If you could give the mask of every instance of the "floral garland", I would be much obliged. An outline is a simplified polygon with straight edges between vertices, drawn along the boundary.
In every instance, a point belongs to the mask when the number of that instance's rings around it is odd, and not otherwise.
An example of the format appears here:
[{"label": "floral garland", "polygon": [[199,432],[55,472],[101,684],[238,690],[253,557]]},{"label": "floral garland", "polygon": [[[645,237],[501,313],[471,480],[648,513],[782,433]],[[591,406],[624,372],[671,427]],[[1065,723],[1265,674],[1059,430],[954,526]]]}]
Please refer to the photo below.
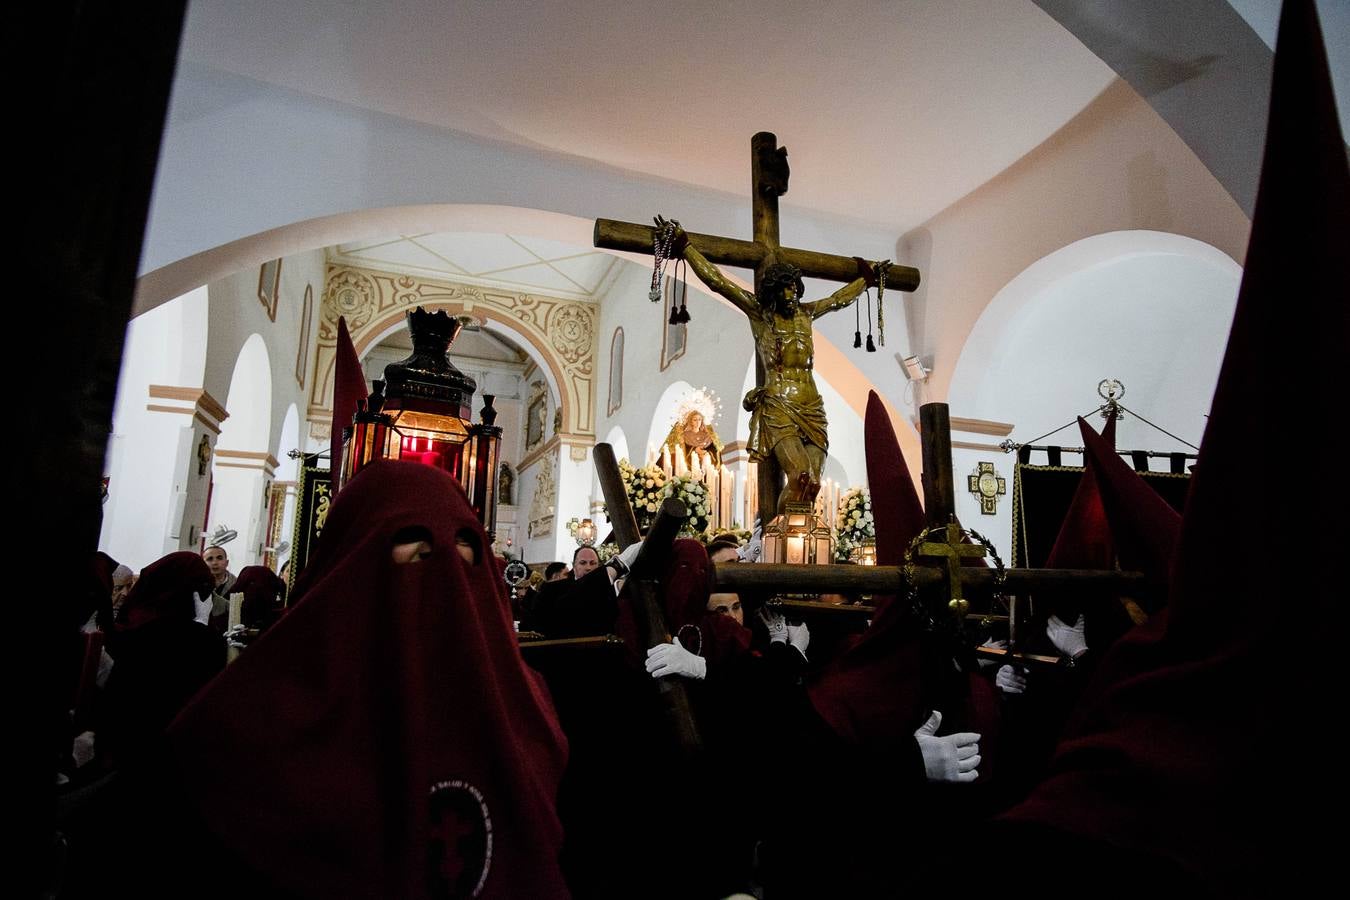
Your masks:
[{"label": "floral garland", "polygon": [[849,489],[840,499],[835,524],[836,538],[835,561],[840,562],[848,561],[851,551],[860,546],[866,540],[875,540],[875,530],[869,490],[865,488],[854,487]]},{"label": "floral garland", "polygon": [[710,501],[706,486],[691,475],[686,474],[675,477],[669,480],[662,492],[661,497],[674,497],[684,504],[689,515],[680,531],[681,536],[702,536],[708,526],[709,505]]}]

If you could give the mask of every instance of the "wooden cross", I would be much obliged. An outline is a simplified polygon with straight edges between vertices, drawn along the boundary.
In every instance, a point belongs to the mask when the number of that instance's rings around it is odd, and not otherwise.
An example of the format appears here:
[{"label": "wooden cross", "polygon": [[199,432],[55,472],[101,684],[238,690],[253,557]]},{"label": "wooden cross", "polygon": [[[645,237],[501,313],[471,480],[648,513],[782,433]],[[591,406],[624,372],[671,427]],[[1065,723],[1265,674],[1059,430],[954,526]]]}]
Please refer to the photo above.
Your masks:
[{"label": "wooden cross", "polygon": [[[797,266],[804,277],[847,283],[859,277],[854,258],[780,246],[778,200],[788,189],[789,171],[786,148],[778,147],[775,134],[760,131],[751,140],[753,241],[745,241],[688,231],[689,244],[712,263],[755,269],[754,291],[757,297],[762,296],[762,277],[766,268],[777,261]],[[597,248],[652,254],[655,229],[650,226],[597,218],[592,241]],[[759,508],[766,521],[777,507],[783,478],[776,460],[770,457],[759,464]],[[919,286],[920,272],[912,267],[892,265],[887,272],[886,287],[911,293]],[[762,362],[756,353],[756,387],[764,387],[765,374]]]}]

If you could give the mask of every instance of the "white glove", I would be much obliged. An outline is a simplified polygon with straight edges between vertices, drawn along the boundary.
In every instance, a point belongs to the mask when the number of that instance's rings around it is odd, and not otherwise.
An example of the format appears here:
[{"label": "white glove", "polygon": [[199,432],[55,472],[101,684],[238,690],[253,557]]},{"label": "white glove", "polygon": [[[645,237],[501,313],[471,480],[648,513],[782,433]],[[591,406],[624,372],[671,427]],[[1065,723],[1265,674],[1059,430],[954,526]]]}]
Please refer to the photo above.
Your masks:
[{"label": "white glove", "polygon": [[[1005,640],[998,640],[988,639],[979,646],[1001,650],[1006,650],[1009,643]],[[995,665],[998,661],[991,659],[987,659],[983,657],[977,657],[977,663],[980,669],[983,670],[990,666]]]},{"label": "white glove", "polygon": [[94,732],[87,730],[74,737],[72,748],[72,755],[77,768],[85,766],[95,758],[95,751],[96,737]]},{"label": "white glove", "polygon": [[1026,676],[1011,665],[1003,665],[996,673],[995,682],[998,688],[1005,694],[1021,694],[1025,692],[1027,685]]},{"label": "white glove", "polygon": [[1085,623],[1084,616],[1080,614],[1073,626],[1069,626],[1058,617],[1053,615],[1048,619],[1046,627],[1047,637],[1062,654],[1071,658],[1076,659],[1086,653],[1088,649],[1085,639]]},{"label": "white glove", "polygon": [[654,679],[674,675],[680,675],[701,681],[706,677],[707,663],[705,659],[686,650],[676,639],[670,643],[658,645],[648,650],[645,665],[647,671]]},{"label": "white glove", "polygon": [[931,782],[967,783],[975,781],[978,776],[977,768],[981,760],[978,744],[981,735],[974,733],[959,733],[942,737],[934,736],[941,723],[942,715],[939,711],[934,711],[928,720],[915,732],[914,736],[923,757],[927,779]]},{"label": "white glove", "polygon": [[789,638],[789,630],[785,618],[782,614],[770,611],[765,607],[761,607],[759,613],[761,620],[767,628],[771,642],[787,642]]},{"label": "white glove", "polygon": [[196,622],[204,625],[208,625],[213,606],[211,597],[208,593],[207,599],[203,599],[198,592],[194,591],[193,595],[194,605],[194,618]]},{"label": "white glove", "polygon": [[759,561],[762,554],[762,533],[758,528],[747,543],[738,549],[738,557],[743,562],[747,562],[754,563]]},{"label": "white glove", "polygon": [[810,640],[810,635],[808,627],[805,623],[798,625],[786,625],[787,641],[800,652],[805,659]]},{"label": "white glove", "polygon": [[630,569],[636,560],[643,546],[643,541],[640,540],[624,549],[622,552],[618,554],[618,558],[623,562],[624,566]]}]

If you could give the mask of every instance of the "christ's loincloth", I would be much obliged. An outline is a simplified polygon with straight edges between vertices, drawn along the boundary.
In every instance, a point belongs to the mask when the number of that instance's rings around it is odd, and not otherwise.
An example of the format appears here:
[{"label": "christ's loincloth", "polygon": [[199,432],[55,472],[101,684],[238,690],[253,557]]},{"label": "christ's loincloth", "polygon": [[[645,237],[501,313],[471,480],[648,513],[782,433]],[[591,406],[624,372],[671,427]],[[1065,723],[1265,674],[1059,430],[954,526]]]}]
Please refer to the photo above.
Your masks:
[{"label": "christ's loincloth", "polygon": [[747,393],[743,401],[743,407],[752,411],[749,431],[748,448],[751,459],[757,462],[772,458],[775,446],[782,440],[789,437],[799,437],[804,444],[812,444],[824,451],[828,451],[827,423],[822,399],[818,396],[811,401],[801,404],[790,403],[760,386]]}]

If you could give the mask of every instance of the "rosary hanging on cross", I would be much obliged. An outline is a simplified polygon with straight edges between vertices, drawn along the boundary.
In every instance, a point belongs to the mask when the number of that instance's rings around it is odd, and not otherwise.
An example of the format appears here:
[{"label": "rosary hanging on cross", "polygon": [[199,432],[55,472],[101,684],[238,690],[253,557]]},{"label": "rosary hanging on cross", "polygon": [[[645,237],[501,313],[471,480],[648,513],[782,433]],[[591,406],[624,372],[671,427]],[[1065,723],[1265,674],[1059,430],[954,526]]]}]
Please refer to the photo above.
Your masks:
[{"label": "rosary hanging on cross", "polygon": [[[679,224],[678,220],[671,220],[653,231],[653,250],[654,268],[649,296],[649,300],[654,303],[661,301],[663,290],[663,278],[666,267],[671,258],[675,234]],[[687,309],[687,292],[688,288],[687,265],[682,256],[675,259],[674,276],[676,280],[676,287],[672,297],[672,306],[668,324],[672,325],[687,324],[691,319]],[[674,296],[678,296],[680,301],[678,308],[673,304]]]},{"label": "rosary hanging on cross", "polygon": [[[867,281],[871,272],[875,272],[877,291],[877,311],[876,318],[878,343],[884,347],[884,309],[883,302],[887,273],[891,264],[889,260],[879,261],[872,265],[859,258],[855,257],[858,261],[861,274]],[[872,325],[872,300],[870,286],[864,288],[867,304],[868,332],[866,338],[866,352],[877,352],[877,343],[873,340]],[[856,298],[855,302],[855,335],[853,347],[858,349],[864,345],[861,330]]]}]

